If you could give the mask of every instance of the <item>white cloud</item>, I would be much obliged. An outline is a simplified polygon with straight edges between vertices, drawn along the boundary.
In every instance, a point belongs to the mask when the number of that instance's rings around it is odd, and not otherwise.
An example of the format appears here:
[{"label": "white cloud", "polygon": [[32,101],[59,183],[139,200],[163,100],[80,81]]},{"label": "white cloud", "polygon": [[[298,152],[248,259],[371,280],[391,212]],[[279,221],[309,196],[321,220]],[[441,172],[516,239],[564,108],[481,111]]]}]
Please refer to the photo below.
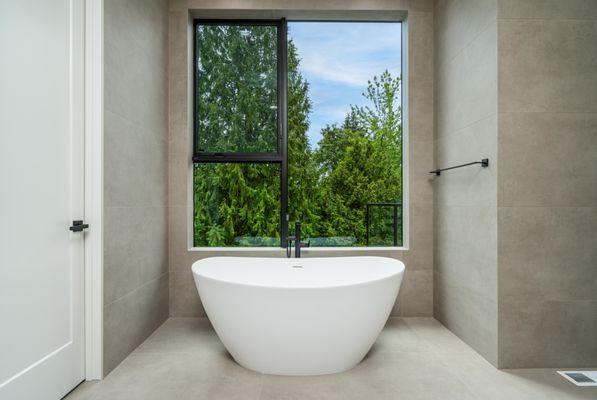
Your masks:
[{"label": "white cloud", "polygon": [[400,26],[395,24],[373,23],[304,23],[290,23],[290,35],[297,46],[299,58],[301,59],[301,68],[304,72],[317,78],[354,86],[365,86],[368,80],[387,69],[400,71]]},{"label": "white cloud", "polygon": [[357,63],[337,65],[333,68],[329,68],[333,63],[333,57],[323,57],[319,56],[314,58],[305,57],[302,70],[319,78],[335,82],[343,83],[355,86],[364,86],[371,77],[379,72],[379,66],[372,63]]}]

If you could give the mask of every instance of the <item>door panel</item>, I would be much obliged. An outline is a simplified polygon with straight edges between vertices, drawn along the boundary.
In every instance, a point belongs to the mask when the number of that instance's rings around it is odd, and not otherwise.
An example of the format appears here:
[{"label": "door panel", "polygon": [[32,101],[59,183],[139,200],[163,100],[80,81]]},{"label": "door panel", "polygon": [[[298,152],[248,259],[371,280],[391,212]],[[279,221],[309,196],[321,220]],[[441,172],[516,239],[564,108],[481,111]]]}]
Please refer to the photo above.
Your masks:
[{"label": "door panel", "polygon": [[68,228],[74,219],[82,219],[84,201],[83,76],[84,10],[82,0],[61,1],[30,0],[26,1],[0,0],[0,166],[0,312],[0,399],[59,399],[84,378],[84,245],[84,233],[71,233]]}]

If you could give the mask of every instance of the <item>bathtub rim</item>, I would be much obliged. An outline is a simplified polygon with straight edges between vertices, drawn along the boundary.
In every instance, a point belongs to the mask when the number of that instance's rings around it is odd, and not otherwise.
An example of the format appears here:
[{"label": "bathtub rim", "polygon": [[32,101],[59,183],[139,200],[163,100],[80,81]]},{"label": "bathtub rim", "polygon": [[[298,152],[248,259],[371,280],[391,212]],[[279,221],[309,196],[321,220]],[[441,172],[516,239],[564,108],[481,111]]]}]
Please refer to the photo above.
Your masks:
[{"label": "bathtub rim", "polygon": [[388,257],[378,256],[330,257],[308,257],[312,259],[341,258],[359,259],[360,258],[368,258],[387,259],[398,262],[401,268],[396,272],[389,275],[370,280],[352,283],[340,284],[321,286],[283,286],[246,283],[215,278],[199,274],[196,270],[195,266],[201,262],[209,259],[218,258],[243,258],[270,259],[274,257],[245,257],[223,256],[205,257],[192,263],[191,269],[194,279],[199,278],[214,282],[246,287],[267,289],[290,290],[321,290],[341,288],[349,288],[358,286],[371,284],[399,277],[403,279],[406,269],[405,263],[400,260]]}]

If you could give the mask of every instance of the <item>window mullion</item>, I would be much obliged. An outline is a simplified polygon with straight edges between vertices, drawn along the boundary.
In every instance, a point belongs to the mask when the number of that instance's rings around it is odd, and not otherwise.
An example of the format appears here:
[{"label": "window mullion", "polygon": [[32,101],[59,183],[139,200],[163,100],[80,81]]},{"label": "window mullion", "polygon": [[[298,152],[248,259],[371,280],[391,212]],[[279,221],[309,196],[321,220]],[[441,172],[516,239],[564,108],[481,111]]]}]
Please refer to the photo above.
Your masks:
[{"label": "window mullion", "polygon": [[277,153],[198,153],[193,155],[193,162],[196,163],[281,163],[282,159],[281,155]]}]

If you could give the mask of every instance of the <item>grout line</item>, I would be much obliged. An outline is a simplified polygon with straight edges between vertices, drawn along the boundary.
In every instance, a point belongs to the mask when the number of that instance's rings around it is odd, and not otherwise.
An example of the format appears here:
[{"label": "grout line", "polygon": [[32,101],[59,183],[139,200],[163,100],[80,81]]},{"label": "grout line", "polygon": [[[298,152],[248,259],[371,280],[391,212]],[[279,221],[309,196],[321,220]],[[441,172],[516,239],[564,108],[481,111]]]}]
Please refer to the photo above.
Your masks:
[{"label": "grout line", "polygon": [[[104,107],[104,112],[112,114],[120,118],[139,130],[149,132],[153,134],[154,138],[161,142],[168,142],[168,129],[169,121],[167,121],[166,126],[166,130],[165,135],[163,135],[159,132],[131,120],[127,117],[122,115],[119,113],[112,110],[108,107]],[[133,133],[133,135],[138,136],[143,136],[143,139],[147,137],[144,135],[140,135]],[[166,115],[166,119],[168,119],[169,115]],[[165,137],[156,137],[158,136],[163,136]],[[168,112],[165,114],[169,114]],[[165,94],[168,95],[168,93]]]},{"label": "grout line", "polygon": [[131,353],[132,354],[138,351],[141,346],[146,342],[153,338],[153,337],[157,335],[158,330],[162,328],[168,321],[171,318],[169,317],[168,317],[156,328],[152,331],[152,333],[135,348]]},{"label": "grout line", "polygon": [[557,18],[537,17],[524,17],[512,18],[514,17],[506,18],[497,16],[497,21],[544,21],[548,22],[569,21],[586,21],[597,22],[597,17],[593,18],[589,17],[585,18],[563,18],[555,17]]},{"label": "grout line", "polygon": [[439,142],[441,140],[452,137],[453,136],[458,136],[462,134],[465,130],[473,126],[494,116],[497,116],[498,113],[492,111],[491,113],[484,116],[460,128],[454,130],[450,133],[441,135],[437,135],[437,138],[434,139]]},{"label": "grout line", "polygon": [[163,278],[164,277],[169,275],[169,271],[168,271],[164,273],[163,273],[157,277],[150,280],[144,283],[132,290],[123,295],[107,304],[103,305],[103,309],[119,301],[145,287],[150,284],[155,282]]},{"label": "grout line", "polygon": [[581,206],[573,206],[551,205],[510,205],[506,206],[497,204],[497,209],[504,208],[502,209],[525,208],[536,208],[557,209],[597,209],[597,205]]},{"label": "grout line", "polygon": [[131,209],[150,208],[171,208],[166,205],[137,205],[133,206],[107,206],[104,208],[109,209]]},{"label": "grout line", "polygon": [[263,399],[263,395],[265,383],[265,379],[264,374],[260,373],[260,386],[259,393],[257,398],[258,400],[262,400]]},{"label": "grout line", "polygon": [[461,205],[463,204],[458,205],[454,204],[454,205],[450,204],[441,203],[437,204],[438,207],[449,208],[463,208],[484,209],[489,209],[493,210],[497,208],[497,204],[491,204],[485,203],[479,204]]},{"label": "grout line", "polygon": [[545,111],[541,110],[543,111],[499,111],[496,113],[501,114],[557,114],[573,114],[571,115],[579,114],[592,115],[597,114],[597,110],[595,111],[548,111],[550,110]]},{"label": "grout line", "polygon": [[[475,36],[460,49],[451,57],[449,59],[442,62],[438,57],[434,61],[438,70],[445,68],[455,60],[462,52],[473,44],[485,31],[489,29],[494,22],[496,23],[496,29],[497,27],[497,19],[491,19],[489,23],[482,28],[480,30]],[[437,78],[439,79],[439,75]],[[442,74],[437,74],[440,75]]]}]

